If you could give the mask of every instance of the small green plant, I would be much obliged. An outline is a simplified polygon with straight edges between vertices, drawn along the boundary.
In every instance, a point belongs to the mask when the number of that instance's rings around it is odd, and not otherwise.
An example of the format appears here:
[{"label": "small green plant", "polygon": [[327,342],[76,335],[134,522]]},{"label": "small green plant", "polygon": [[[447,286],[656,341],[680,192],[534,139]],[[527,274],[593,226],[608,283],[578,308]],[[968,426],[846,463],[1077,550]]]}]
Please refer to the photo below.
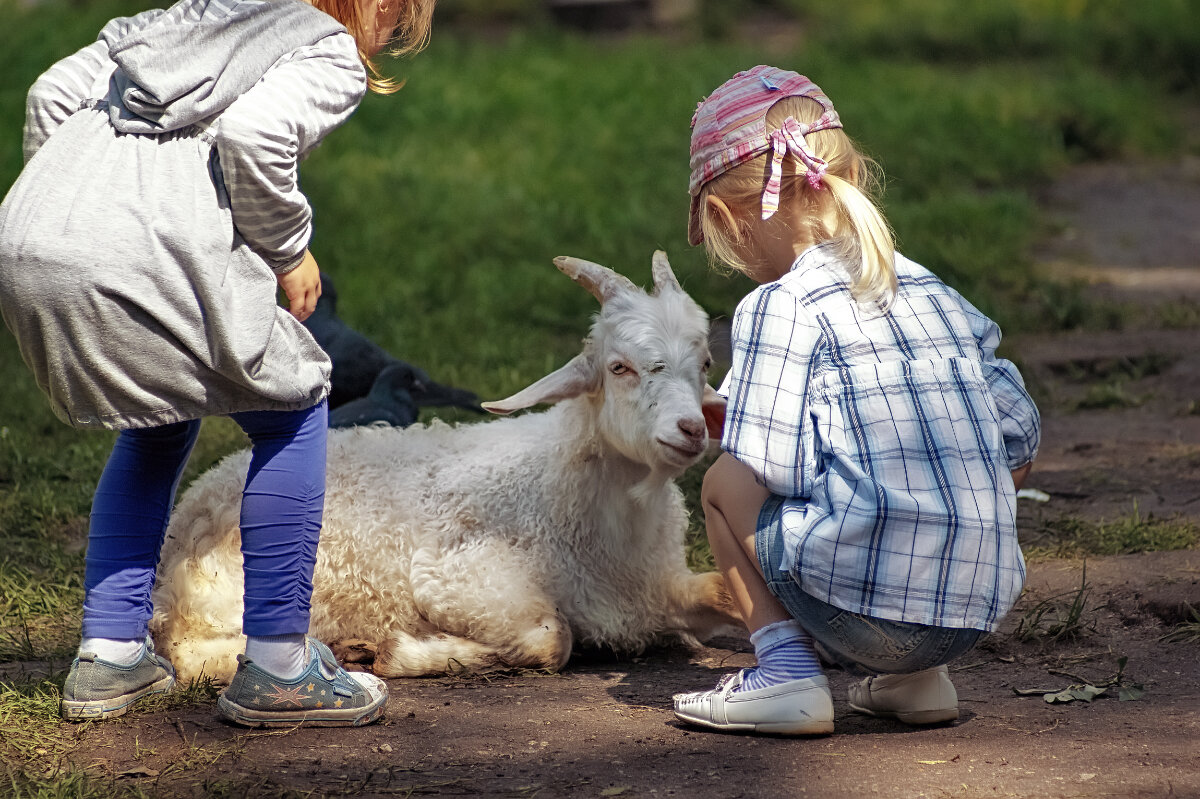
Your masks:
[{"label": "small green plant", "polygon": [[1200,326],[1200,303],[1193,300],[1182,299],[1177,301],[1164,303],[1154,307],[1153,312],[1157,317],[1160,326],[1167,329],[1191,329]]},{"label": "small green plant", "polygon": [[1124,381],[1117,380],[1112,382],[1091,386],[1083,397],[1075,403],[1075,410],[1095,410],[1129,408],[1137,407],[1145,403],[1148,397],[1143,395],[1133,396],[1126,392]]},{"label": "small green plant", "polygon": [[1191,618],[1180,623],[1167,633],[1159,637],[1159,641],[1177,643],[1200,643],[1200,612],[1189,604],[1184,603]]},{"label": "small green plant", "polygon": [[1046,598],[1027,610],[1019,620],[1012,635],[1022,643],[1037,640],[1049,643],[1078,637],[1095,630],[1095,608],[1088,605],[1091,589],[1086,579],[1086,560],[1079,588]]},{"label": "small green plant", "polygon": [[1073,359],[1057,366],[1051,366],[1053,371],[1077,382],[1089,382],[1099,380],[1114,382],[1120,382],[1158,375],[1163,373],[1178,361],[1178,357],[1156,352],[1148,352],[1141,355],[1100,358]]}]

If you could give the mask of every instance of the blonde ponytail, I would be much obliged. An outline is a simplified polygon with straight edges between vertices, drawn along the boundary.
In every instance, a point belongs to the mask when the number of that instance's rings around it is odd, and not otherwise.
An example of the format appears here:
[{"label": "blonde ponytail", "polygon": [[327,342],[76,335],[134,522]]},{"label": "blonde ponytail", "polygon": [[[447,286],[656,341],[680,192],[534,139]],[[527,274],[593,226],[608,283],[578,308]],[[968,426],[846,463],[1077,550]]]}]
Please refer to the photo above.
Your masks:
[{"label": "blonde ponytail", "polygon": [[844,219],[848,232],[835,237],[842,257],[848,264],[858,266],[852,270],[854,278],[852,292],[857,302],[863,305],[875,304],[886,310],[891,304],[898,288],[894,265],[895,247],[892,230],[875,204],[857,185],[838,176],[826,173],[824,182],[838,208],[839,219]]}]

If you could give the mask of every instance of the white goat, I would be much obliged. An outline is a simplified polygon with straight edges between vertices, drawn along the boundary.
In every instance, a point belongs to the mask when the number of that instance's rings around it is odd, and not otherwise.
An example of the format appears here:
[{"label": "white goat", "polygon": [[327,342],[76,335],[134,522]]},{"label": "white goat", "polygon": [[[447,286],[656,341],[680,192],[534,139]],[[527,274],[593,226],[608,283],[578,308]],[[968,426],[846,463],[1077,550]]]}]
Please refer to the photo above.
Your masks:
[{"label": "white goat", "polygon": [[[707,316],[679,286],[663,252],[653,258],[654,293],[648,294],[605,267],[565,256],[554,260],[559,269],[593,293],[603,303],[581,355],[507,400],[485,404],[500,415],[542,403],[559,403],[544,412],[454,427],[439,422],[410,428],[366,427],[330,431],[325,515],[316,564],[310,634],[333,645],[356,638],[375,645],[374,673],[388,678],[501,667],[562,668],[576,642],[629,652],[671,635],[693,642],[740,623],[719,574],[689,572],[683,551],[688,512],[673,480],[702,455],[708,441],[701,402],[714,396],[707,384]],[[238,513],[249,452],[234,454],[194,481],[175,511],[162,552],[151,626],[159,653],[171,659],[184,682],[203,674],[228,682],[245,643],[241,634],[242,578]]]}]

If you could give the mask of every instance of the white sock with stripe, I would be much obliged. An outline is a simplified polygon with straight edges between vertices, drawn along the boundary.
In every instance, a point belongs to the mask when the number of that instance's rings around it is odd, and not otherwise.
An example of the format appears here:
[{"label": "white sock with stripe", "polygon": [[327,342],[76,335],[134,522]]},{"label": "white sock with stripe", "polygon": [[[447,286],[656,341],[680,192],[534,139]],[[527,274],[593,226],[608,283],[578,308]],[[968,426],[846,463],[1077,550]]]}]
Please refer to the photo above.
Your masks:
[{"label": "white sock with stripe", "polygon": [[823,673],[811,636],[793,619],[766,625],[751,635],[751,641],[755,647],[757,666],[745,672],[739,691],[756,690],[789,681],[813,677]]}]

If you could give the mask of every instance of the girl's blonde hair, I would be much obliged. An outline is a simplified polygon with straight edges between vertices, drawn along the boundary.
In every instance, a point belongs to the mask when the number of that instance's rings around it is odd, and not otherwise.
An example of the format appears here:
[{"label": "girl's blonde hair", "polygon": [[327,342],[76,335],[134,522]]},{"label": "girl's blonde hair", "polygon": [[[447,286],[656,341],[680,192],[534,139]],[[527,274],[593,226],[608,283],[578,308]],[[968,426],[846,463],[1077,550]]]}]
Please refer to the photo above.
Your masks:
[{"label": "girl's blonde hair", "polygon": [[[374,45],[373,24],[364,18],[361,0],[309,0],[315,7],[339,21],[356,40],[360,57],[368,74],[368,90],[380,94],[390,94],[399,90],[402,84],[380,73],[370,54]],[[391,39],[392,45],[387,54],[397,56],[418,51],[428,44],[436,0],[381,0],[381,2],[399,3],[401,8],[398,23]]]},{"label": "girl's blonde hair", "polygon": [[[747,274],[750,269],[739,254],[740,246],[749,236],[776,235],[774,228],[784,228],[778,235],[792,235],[812,243],[833,242],[850,269],[853,281],[851,289],[856,301],[888,308],[897,290],[894,262],[895,246],[892,230],[872,198],[881,180],[877,164],[859,150],[840,127],[809,133],[804,139],[810,152],[827,163],[827,169],[817,189],[809,184],[806,167],[791,153],[784,161],[779,212],[765,223],[760,220],[761,201],[767,175],[769,153],[734,167],[705,184],[699,194],[701,231],[710,259]],[[814,123],[824,111],[819,103],[806,97],[794,96],[781,99],[767,113],[768,130],[778,130],[789,115],[802,124]],[[707,200],[713,195],[730,207],[737,224],[731,228]],[[832,228],[825,221],[834,220]]]}]

